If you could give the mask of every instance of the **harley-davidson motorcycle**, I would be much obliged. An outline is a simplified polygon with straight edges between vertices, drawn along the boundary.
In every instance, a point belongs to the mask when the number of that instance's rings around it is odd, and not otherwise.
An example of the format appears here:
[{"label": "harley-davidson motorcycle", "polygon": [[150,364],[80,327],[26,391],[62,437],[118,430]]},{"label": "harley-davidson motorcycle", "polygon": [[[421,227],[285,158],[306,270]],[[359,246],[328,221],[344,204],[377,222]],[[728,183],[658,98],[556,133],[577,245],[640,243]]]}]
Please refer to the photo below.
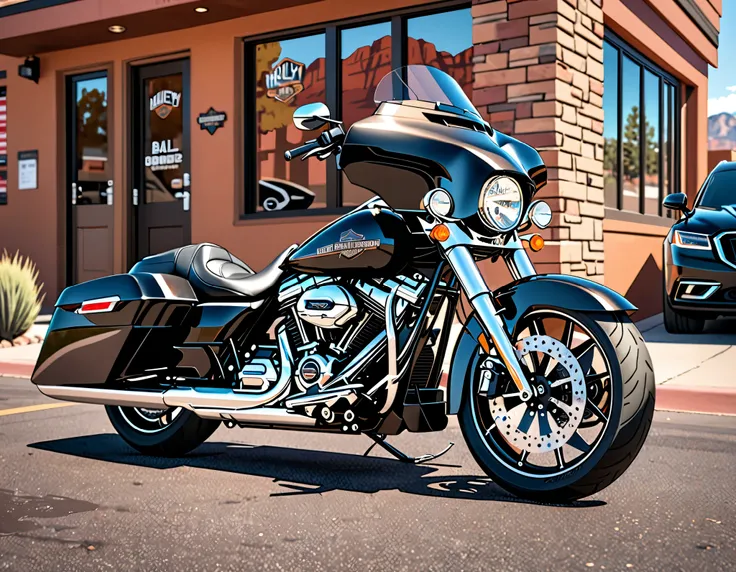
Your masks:
[{"label": "harley-davidson motorcycle", "polygon": [[[259,273],[220,246],[204,242],[143,258],[127,274],[105,277],[67,288],[60,296],[32,380],[45,395],[65,400],[104,405],[115,429],[133,448],[150,455],[181,456],[204,442],[220,425],[330,432],[366,436],[403,462],[428,462],[446,451],[412,458],[391,445],[386,437],[404,432],[442,431],[456,414],[466,442],[479,465],[496,483],[519,496],[546,501],[567,501],[596,493],[619,477],[636,457],[648,433],[654,411],[654,377],[646,345],[627,315],[637,309],[623,297],[598,283],[567,275],[537,275],[526,249],[539,250],[545,242],[539,234],[525,232],[551,224],[551,208],[533,197],[547,183],[547,169],[536,150],[497,131],[482,118],[456,82],[442,71],[427,66],[409,66],[388,73],[375,89],[376,113],[345,130],[321,102],[297,108],[293,120],[300,130],[321,130],[316,138],[284,154],[287,160],[332,157],[351,183],[369,189],[377,196],[330,224],[300,245],[292,245]],[[477,263],[483,260],[506,264],[513,281],[495,291],[488,288]],[[449,350],[453,354],[445,377],[442,365]]]}]

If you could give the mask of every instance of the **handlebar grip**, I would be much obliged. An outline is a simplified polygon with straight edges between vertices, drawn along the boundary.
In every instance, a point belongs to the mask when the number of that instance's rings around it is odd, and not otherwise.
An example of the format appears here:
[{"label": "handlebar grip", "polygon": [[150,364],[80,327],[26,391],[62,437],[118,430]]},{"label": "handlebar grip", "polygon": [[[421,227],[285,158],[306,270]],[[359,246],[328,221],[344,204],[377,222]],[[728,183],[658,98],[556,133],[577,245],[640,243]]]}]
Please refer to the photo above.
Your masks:
[{"label": "handlebar grip", "polygon": [[286,161],[290,161],[292,159],[300,156],[305,154],[312,150],[321,147],[317,140],[313,140],[308,142],[303,145],[293,149],[285,151],[284,156]]}]

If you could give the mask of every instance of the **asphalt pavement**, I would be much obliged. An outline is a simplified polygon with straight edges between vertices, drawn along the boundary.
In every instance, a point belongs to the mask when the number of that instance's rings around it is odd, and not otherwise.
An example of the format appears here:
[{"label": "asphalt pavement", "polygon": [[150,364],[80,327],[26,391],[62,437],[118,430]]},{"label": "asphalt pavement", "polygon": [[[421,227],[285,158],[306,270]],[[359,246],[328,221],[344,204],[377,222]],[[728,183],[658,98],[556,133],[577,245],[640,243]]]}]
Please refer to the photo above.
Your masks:
[{"label": "asphalt pavement", "polygon": [[206,444],[184,459],[145,458],[126,446],[113,432],[102,407],[79,404],[45,409],[45,405],[62,405],[41,396],[27,380],[0,379],[0,569],[23,570],[312,570],[736,570],[736,421],[735,417],[658,412],[648,440],[634,464],[616,483],[595,496],[565,507],[519,501],[490,482],[470,457],[454,419],[443,434],[400,435],[391,442],[412,454],[438,451],[452,440],[457,445],[435,464],[416,466],[402,464],[373,451],[369,457],[361,456],[370,443],[366,437],[220,428]]}]

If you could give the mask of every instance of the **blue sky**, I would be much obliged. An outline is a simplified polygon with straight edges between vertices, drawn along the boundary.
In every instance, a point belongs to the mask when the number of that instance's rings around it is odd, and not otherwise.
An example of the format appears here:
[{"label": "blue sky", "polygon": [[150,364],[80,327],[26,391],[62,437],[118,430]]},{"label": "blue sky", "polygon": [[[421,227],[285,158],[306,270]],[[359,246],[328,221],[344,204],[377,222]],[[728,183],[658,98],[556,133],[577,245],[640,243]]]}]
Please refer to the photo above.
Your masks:
[{"label": "blue sky", "polygon": [[723,0],[723,13],[720,23],[720,30],[718,56],[718,68],[709,68],[709,87],[708,116],[723,112],[736,114],[736,0]]}]

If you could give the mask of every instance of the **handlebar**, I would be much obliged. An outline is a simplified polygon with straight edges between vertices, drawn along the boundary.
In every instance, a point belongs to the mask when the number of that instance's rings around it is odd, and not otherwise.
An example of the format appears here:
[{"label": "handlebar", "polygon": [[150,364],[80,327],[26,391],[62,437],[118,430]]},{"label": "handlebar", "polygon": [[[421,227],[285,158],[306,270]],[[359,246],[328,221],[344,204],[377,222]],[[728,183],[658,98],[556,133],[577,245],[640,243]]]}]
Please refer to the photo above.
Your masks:
[{"label": "handlebar", "polygon": [[308,142],[294,149],[285,151],[284,156],[286,161],[290,161],[292,159],[300,156],[320,147],[321,147],[320,143],[315,139]]},{"label": "handlebar", "polygon": [[345,132],[343,131],[342,124],[338,123],[336,127],[324,132],[316,139],[306,142],[305,144],[294,149],[285,151],[284,156],[287,162],[299,156],[306,155],[302,160],[316,154],[320,160],[324,160],[329,154],[340,148],[345,136]]}]

